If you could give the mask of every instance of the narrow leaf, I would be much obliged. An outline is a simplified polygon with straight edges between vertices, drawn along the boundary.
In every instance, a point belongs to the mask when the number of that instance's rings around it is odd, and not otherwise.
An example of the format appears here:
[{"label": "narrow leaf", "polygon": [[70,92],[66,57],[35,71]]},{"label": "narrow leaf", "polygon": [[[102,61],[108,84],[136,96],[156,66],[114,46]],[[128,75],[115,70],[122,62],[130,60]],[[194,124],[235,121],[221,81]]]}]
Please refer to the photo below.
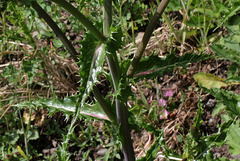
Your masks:
[{"label": "narrow leaf", "polygon": [[30,160],[28,158],[20,146],[17,146],[17,148],[20,154],[27,160]]}]

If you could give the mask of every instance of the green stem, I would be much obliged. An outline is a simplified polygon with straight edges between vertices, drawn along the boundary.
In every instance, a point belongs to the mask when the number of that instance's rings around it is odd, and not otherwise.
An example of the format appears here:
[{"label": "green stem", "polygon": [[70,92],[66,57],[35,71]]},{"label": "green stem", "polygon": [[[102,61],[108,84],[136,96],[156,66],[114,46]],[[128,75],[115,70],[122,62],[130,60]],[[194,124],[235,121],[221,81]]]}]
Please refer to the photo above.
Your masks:
[{"label": "green stem", "polygon": [[115,114],[111,111],[111,107],[107,104],[100,92],[97,86],[94,86],[93,89],[93,93],[95,97],[99,103],[103,110],[111,121],[115,122],[117,121],[116,118]]},{"label": "green stem", "polygon": [[29,160],[28,157],[28,153],[29,155],[28,149],[27,136],[27,132],[25,131],[24,124],[23,123],[21,114],[19,110],[18,111],[19,116],[20,120],[20,121],[22,128],[22,129],[24,133],[24,140],[25,148],[27,159],[28,160]]},{"label": "green stem", "polygon": [[103,43],[107,40],[105,36],[103,36],[103,34],[94,26],[92,22],[87,19],[82,13],[77,10],[79,9],[77,9],[68,2],[64,0],[51,0],[54,2],[59,5],[65,9],[81,22],[84,26],[92,32],[97,39]]},{"label": "green stem", "polygon": [[[117,122],[120,127],[119,132],[120,140],[122,144],[125,161],[135,161],[134,153],[132,143],[130,130],[128,122],[128,110],[126,106],[121,102],[117,99],[115,99],[116,104],[116,108]],[[120,78],[121,73],[118,60],[116,54],[117,53],[107,53],[107,62],[109,66],[113,82],[115,92],[116,91],[118,91]],[[108,36],[109,32],[109,27],[111,26],[112,8],[112,0],[104,0],[104,9],[103,13],[104,17],[104,23],[103,27],[104,27],[103,31],[105,36]]]},{"label": "green stem", "polygon": [[166,15],[167,14],[163,13],[162,16],[167,24],[171,32],[173,32],[175,38],[178,42],[182,44],[182,42],[179,37],[182,37],[178,35],[175,30],[171,24],[170,20],[169,19]]},{"label": "green stem", "polygon": [[117,119],[118,123],[120,126],[119,132],[120,140],[122,144],[123,152],[125,161],[135,161],[135,159],[132,142],[131,137],[130,129],[128,121],[128,111],[127,106],[116,99],[116,105]]},{"label": "green stem", "polygon": [[32,3],[31,3],[34,10],[36,10],[40,17],[42,17],[52,29],[54,32],[59,38],[65,46],[75,61],[78,62],[77,55],[76,57],[77,53],[73,47],[71,43],[66,37],[59,27],[57,25],[51,18],[42,8],[36,1],[32,1]]},{"label": "green stem", "polygon": [[148,42],[152,34],[153,30],[154,30],[161,15],[165,9],[167,5],[170,0],[162,0],[159,6],[158,5],[157,11],[154,15],[147,28],[143,37],[142,41],[139,45],[133,59],[131,64],[129,68],[128,67],[127,76],[129,77],[133,77],[135,68],[136,68],[142,56]]},{"label": "green stem", "polygon": [[109,32],[109,27],[111,26],[112,20],[112,0],[104,0],[104,7],[103,18],[104,16],[103,25],[103,30],[104,30],[103,32],[105,36],[108,36]]}]

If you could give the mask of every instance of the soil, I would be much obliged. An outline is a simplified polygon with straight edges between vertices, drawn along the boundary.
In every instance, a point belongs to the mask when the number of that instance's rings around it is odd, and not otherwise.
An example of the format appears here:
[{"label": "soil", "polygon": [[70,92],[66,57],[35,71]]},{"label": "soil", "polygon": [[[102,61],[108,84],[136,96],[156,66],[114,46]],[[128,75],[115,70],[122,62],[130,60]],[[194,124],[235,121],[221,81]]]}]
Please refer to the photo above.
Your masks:
[{"label": "soil", "polygon": [[[218,130],[218,126],[222,121],[220,114],[212,118],[212,112],[216,104],[215,98],[210,95],[203,92],[198,86],[193,78],[194,74],[201,72],[213,74],[226,79],[228,68],[232,63],[226,60],[209,59],[196,63],[189,64],[188,69],[176,68],[173,73],[167,73],[162,77],[158,77],[158,84],[156,84],[154,80],[148,80],[144,79],[137,83],[138,88],[136,87],[132,88],[132,92],[141,99],[140,91],[143,93],[147,100],[157,100],[156,92],[157,88],[162,92],[168,89],[174,90],[173,102],[177,108],[172,111],[167,120],[157,122],[153,122],[153,126],[163,130],[166,144],[168,148],[176,151],[177,153],[182,154],[183,150],[183,143],[178,139],[178,135],[185,137],[194,123],[193,119],[196,117],[196,113],[198,109],[199,98],[201,99],[203,111],[202,116],[203,121],[200,127],[200,131],[205,135],[210,135],[216,133]],[[45,67],[44,69],[46,74],[52,75],[51,81],[56,83],[61,90],[53,89],[57,91],[59,98],[76,93],[79,85],[78,83],[78,66],[70,59],[64,59],[60,57],[55,53],[52,53],[52,57],[48,58],[44,57],[45,62],[50,65],[51,59],[57,60],[54,69]],[[132,136],[134,149],[136,158],[144,156],[146,152],[156,140],[155,136],[151,133],[145,130],[139,132],[134,130],[131,132]],[[40,134],[40,138],[36,141],[32,141],[31,143],[36,145],[36,149],[45,156],[49,156],[54,154],[60,144],[61,132],[56,136]],[[152,37],[145,53],[147,56],[152,51],[158,52],[160,57],[166,55],[169,50],[169,46],[165,45],[162,49],[163,42],[169,39],[169,30],[166,24],[162,24],[161,27],[156,30],[158,40],[161,44],[156,43],[155,36]],[[45,116],[43,119],[47,120],[43,126],[39,126],[41,131],[46,131],[46,124],[52,125],[52,129],[55,125],[60,125],[59,129],[64,129],[71,119],[67,123],[61,113],[56,113],[51,117],[47,117],[45,112],[41,110],[41,115]],[[211,149],[211,152],[216,159],[223,156],[229,159],[237,158],[239,156],[232,156],[228,150],[228,146],[224,145],[223,147],[216,147]],[[80,48],[78,41],[82,41],[83,33],[71,33],[72,28],[67,28],[66,32],[76,49]],[[22,59],[23,55],[12,54],[1,57],[0,65],[8,64],[8,62],[16,62]],[[90,155],[94,158],[102,156],[106,153],[107,148],[97,144],[97,148],[93,146],[90,150]],[[95,126],[96,133],[91,135],[98,134],[102,140],[106,140],[106,137],[102,128],[104,123],[100,121],[89,122]],[[98,85],[103,95],[106,95],[109,90],[110,83],[108,82],[103,75],[100,79],[101,83]],[[79,125],[83,127],[75,129],[76,133],[80,133],[82,129],[87,128],[87,123],[80,119]],[[71,24],[67,18],[68,13],[63,13],[66,17],[61,21],[67,25]],[[83,153],[80,151],[73,160],[81,160]],[[240,87],[237,85],[231,89],[238,94],[240,93]],[[46,94],[51,98],[51,92],[45,91],[42,95]],[[133,102],[129,102],[130,106],[134,106]],[[136,38],[137,41],[142,38],[139,32],[140,38]],[[112,140],[108,140],[104,143],[107,144]],[[1,87],[5,86],[5,84],[1,82]],[[43,40],[39,40],[45,43],[50,43]],[[63,71],[65,72],[64,76],[60,73]],[[39,90],[37,85],[34,90]],[[182,55],[181,50],[177,54]],[[196,48],[193,46],[192,51]],[[59,51],[64,50],[62,47]],[[146,84],[151,85],[151,87],[147,86]],[[185,96],[185,100],[181,99]],[[158,154],[162,154],[160,150]],[[134,53],[134,48],[131,49]],[[126,48],[131,45],[130,43]],[[63,77],[57,77],[60,75]]]}]

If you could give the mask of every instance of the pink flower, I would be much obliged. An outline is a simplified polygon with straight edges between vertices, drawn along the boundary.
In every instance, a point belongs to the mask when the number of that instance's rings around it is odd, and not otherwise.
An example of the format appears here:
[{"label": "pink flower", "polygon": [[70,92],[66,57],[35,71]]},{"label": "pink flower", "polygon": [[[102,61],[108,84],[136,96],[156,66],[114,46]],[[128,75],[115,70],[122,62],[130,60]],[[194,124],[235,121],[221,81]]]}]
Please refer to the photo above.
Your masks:
[{"label": "pink flower", "polygon": [[169,98],[173,96],[174,94],[174,90],[173,92],[170,88],[169,90],[166,90],[166,92],[164,96],[166,97],[170,97]]},{"label": "pink flower", "polygon": [[152,100],[150,100],[146,101],[150,104],[152,103]]},{"label": "pink flower", "polygon": [[160,120],[164,119],[168,119],[168,115],[171,113],[169,112],[164,108],[164,110],[160,111],[159,110]]},{"label": "pink flower", "polygon": [[163,106],[163,107],[167,105],[167,100],[165,100],[161,98],[160,100],[159,98],[159,106]]}]

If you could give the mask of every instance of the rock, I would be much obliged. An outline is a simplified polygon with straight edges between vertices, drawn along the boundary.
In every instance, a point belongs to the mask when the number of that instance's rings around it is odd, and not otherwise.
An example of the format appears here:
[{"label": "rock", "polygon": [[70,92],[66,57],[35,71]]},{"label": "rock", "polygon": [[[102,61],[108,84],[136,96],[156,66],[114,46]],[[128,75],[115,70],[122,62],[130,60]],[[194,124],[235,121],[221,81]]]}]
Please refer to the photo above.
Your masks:
[{"label": "rock", "polygon": [[107,149],[101,149],[97,151],[97,155],[104,156],[107,151]]}]

